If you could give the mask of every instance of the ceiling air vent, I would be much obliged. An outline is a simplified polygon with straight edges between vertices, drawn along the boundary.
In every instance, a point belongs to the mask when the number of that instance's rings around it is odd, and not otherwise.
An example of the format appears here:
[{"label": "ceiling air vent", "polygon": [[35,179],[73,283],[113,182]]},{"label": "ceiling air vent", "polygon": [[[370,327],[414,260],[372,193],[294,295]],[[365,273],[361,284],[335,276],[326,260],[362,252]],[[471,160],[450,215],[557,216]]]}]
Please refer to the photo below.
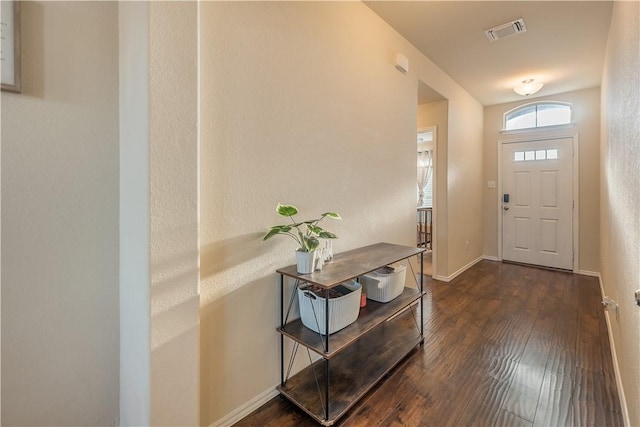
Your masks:
[{"label": "ceiling air vent", "polygon": [[494,41],[520,33],[521,33],[526,31],[526,27],[523,19],[521,17],[520,19],[504,24],[495,27],[484,31],[485,35],[490,41]]}]

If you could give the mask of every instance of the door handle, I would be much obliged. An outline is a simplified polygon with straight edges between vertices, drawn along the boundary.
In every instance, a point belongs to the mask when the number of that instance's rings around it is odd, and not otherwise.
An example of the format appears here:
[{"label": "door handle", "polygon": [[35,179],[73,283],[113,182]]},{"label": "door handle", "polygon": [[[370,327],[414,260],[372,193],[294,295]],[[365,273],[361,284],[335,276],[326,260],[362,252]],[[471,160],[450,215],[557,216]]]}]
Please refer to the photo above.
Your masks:
[{"label": "door handle", "polygon": [[503,206],[503,210],[508,211],[509,210],[509,206]]}]

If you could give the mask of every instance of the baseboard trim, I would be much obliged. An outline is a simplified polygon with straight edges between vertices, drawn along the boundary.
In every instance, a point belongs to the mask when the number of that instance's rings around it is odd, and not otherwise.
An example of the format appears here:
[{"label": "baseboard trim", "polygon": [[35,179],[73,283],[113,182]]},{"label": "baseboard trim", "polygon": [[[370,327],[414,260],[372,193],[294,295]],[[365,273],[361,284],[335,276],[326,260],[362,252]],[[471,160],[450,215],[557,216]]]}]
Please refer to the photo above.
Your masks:
[{"label": "baseboard trim", "polygon": [[[611,322],[609,312],[605,310],[605,318],[607,326],[609,340],[616,382],[623,418],[624,425],[627,427],[631,427],[629,413],[621,377],[616,350],[615,342],[613,336]],[[601,275],[597,273],[600,285],[601,297],[604,298],[605,294]]]},{"label": "baseboard trim", "polygon": [[210,427],[227,427],[231,426],[278,395],[279,393],[275,388],[271,387],[225,416],[217,421],[210,425]]},{"label": "baseboard trim", "polygon": [[438,275],[433,277],[433,279],[444,282],[450,282],[465,271],[484,259],[484,258],[485,257],[481,256],[476,259],[472,261],[455,272],[448,276],[440,276]]},{"label": "baseboard trim", "polygon": [[481,257],[485,260],[494,261],[502,261],[496,256],[483,255],[483,257]]},{"label": "baseboard trim", "polygon": [[[600,278],[600,273],[586,270],[578,270],[577,274],[594,277]],[[600,284],[601,288],[601,294],[602,292],[602,284]]]}]

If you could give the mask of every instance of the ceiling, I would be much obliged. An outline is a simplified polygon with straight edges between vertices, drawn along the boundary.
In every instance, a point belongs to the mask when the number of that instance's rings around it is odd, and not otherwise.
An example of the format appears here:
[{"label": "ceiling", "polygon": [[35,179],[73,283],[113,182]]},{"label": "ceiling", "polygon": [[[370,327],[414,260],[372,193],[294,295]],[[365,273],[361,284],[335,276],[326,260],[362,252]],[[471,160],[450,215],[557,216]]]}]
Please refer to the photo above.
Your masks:
[{"label": "ceiling", "polygon": [[[612,7],[611,1],[365,1],[364,3],[408,40],[481,103],[486,106],[524,99],[513,91],[513,87],[529,77],[544,82],[544,87],[531,98],[600,86]],[[524,19],[526,32],[490,42],[483,31],[520,18]],[[422,87],[422,96],[438,97],[438,93],[429,93],[429,87]]]}]

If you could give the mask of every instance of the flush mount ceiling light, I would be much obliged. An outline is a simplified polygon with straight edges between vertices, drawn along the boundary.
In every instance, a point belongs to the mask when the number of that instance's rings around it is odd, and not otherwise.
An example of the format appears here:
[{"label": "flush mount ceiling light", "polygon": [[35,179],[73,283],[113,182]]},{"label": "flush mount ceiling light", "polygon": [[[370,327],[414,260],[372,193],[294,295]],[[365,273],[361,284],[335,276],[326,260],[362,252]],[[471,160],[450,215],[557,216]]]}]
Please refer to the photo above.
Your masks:
[{"label": "flush mount ceiling light", "polygon": [[522,96],[529,96],[539,91],[543,86],[543,82],[537,82],[533,79],[527,79],[522,81],[522,84],[517,86],[513,89],[516,93]]}]

